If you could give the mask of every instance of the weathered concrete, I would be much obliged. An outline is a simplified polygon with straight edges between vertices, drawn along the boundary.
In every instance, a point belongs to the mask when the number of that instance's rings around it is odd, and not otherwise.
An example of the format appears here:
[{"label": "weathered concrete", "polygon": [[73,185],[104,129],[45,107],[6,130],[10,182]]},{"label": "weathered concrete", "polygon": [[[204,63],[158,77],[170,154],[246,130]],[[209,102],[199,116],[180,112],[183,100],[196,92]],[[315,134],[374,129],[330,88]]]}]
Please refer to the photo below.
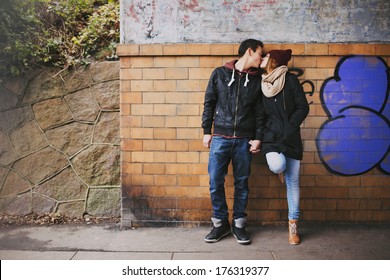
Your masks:
[{"label": "weathered concrete", "polygon": [[201,0],[197,1],[134,0],[121,0],[121,42],[125,44],[174,43],[237,43],[248,38],[256,38],[268,43],[339,43],[356,42],[360,43],[377,42],[390,42],[390,24],[388,15],[390,10],[390,2],[386,0],[358,1],[346,1],[342,0],[326,1],[310,1],[304,0],[288,1],[266,0],[218,1]]}]

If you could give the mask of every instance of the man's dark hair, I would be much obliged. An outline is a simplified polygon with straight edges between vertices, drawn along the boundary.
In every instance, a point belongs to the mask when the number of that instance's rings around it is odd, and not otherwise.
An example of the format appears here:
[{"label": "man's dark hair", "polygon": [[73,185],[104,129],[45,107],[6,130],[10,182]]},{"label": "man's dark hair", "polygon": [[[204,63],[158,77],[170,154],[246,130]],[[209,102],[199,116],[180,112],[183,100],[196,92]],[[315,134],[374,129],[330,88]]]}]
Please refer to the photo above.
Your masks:
[{"label": "man's dark hair", "polygon": [[238,52],[239,57],[241,57],[244,55],[248,48],[251,48],[255,53],[258,47],[259,47],[263,48],[264,46],[263,42],[255,39],[247,39],[240,44]]}]

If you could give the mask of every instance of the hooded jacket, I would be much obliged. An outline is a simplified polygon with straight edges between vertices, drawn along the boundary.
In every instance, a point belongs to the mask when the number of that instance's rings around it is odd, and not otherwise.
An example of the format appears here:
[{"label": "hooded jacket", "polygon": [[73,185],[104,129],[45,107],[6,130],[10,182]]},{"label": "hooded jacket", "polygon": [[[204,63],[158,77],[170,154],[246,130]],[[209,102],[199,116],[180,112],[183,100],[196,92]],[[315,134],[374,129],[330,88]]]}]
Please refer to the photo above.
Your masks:
[{"label": "hooded jacket", "polygon": [[270,98],[263,96],[262,121],[261,130],[262,144],[261,148],[264,154],[271,152],[275,152],[282,153],[286,156],[298,160],[302,160],[303,154],[303,147],[300,132],[300,126],[307,116],[309,112],[309,106],[304,93],[303,89],[296,76],[288,72],[287,71],[286,76],[285,84],[281,92]]},{"label": "hooded jacket", "polygon": [[235,60],[224,64],[226,65],[216,68],[212,73],[205,93],[204,106],[204,111],[202,117],[202,127],[205,134],[212,134],[212,128],[214,124],[213,135],[221,135],[229,137],[246,137],[259,140],[261,131],[260,126],[262,101],[261,86],[260,81],[261,77],[258,69],[250,69],[246,72],[239,72],[234,66],[237,60]]}]

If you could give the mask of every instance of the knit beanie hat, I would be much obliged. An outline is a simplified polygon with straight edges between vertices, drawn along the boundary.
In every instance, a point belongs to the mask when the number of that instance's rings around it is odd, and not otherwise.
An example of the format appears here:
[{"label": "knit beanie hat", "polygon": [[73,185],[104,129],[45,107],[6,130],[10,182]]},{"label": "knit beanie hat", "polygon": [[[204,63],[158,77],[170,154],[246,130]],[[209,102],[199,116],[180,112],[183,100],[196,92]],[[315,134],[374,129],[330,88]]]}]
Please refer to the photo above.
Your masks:
[{"label": "knit beanie hat", "polygon": [[271,58],[272,58],[277,62],[278,66],[286,65],[286,67],[288,62],[291,58],[292,50],[290,49],[286,49],[288,50],[272,50],[267,53],[269,53]]}]

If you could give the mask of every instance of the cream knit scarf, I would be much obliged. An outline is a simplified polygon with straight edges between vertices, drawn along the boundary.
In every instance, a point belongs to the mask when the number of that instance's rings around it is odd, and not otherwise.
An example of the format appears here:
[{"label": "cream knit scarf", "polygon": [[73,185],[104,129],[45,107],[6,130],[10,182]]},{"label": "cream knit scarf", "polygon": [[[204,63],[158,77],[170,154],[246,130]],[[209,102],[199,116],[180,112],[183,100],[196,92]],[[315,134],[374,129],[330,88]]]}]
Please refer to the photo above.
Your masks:
[{"label": "cream knit scarf", "polygon": [[272,97],[276,95],[283,89],[285,82],[285,75],[288,71],[288,67],[283,65],[274,69],[271,73],[267,74],[263,74],[261,83],[263,94],[267,97]]}]

